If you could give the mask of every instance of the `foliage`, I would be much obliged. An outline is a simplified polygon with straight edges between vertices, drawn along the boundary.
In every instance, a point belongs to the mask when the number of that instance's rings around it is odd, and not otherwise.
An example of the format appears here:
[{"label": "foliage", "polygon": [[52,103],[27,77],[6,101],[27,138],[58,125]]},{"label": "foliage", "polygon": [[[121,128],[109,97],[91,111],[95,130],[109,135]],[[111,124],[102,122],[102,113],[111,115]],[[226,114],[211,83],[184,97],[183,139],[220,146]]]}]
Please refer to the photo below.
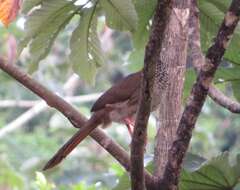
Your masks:
[{"label": "foliage", "polygon": [[[78,6],[74,3],[77,1],[55,0],[43,0],[41,1],[36,1],[32,2],[24,1],[23,8],[23,12],[26,13],[40,3],[40,8],[33,9],[25,24],[26,28],[25,36],[20,45],[20,51],[29,44],[30,51],[33,62],[32,60],[30,71],[35,71],[38,67],[39,61],[46,57],[50,50],[54,41],[58,35],[72,19],[75,14],[79,14],[81,18],[79,25],[75,30],[72,35],[70,43],[71,53],[69,59],[75,72],[88,82],[93,84],[93,78],[95,78],[96,70],[103,62],[103,55],[100,48],[100,45],[97,33],[97,16],[99,13],[98,6],[105,12],[107,22],[111,27],[122,30],[127,29],[133,31],[136,29],[137,21],[137,15],[134,6],[130,0],[119,1],[113,0],[109,1],[105,0],[98,1],[87,1],[83,4]],[[79,64],[79,60],[83,61]]]},{"label": "foliage", "polygon": [[[84,78],[87,82],[92,83],[93,83],[95,79],[96,71],[97,67],[100,67],[103,63],[103,52],[101,51],[100,42],[97,35],[97,18],[95,14],[95,11],[96,7],[93,7],[83,12],[80,22],[78,26],[74,31],[71,38],[70,45],[71,53],[69,57],[71,62],[73,66],[74,71]],[[79,60],[83,60],[80,62],[79,64]]]},{"label": "foliage", "polygon": [[16,172],[14,170],[6,160],[1,156],[0,159],[0,169],[1,167],[0,174],[0,189],[7,189],[9,188],[19,190],[23,190],[24,188],[24,181],[22,177]]},{"label": "foliage", "polygon": [[36,178],[35,183],[36,189],[41,190],[53,190],[55,186],[54,184],[47,182],[47,180],[44,175],[40,172],[36,172]]},{"label": "foliage", "polygon": [[[184,160],[183,169],[181,173],[179,188],[181,190],[194,190],[198,189],[205,190],[219,190],[232,189],[237,188],[240,182],[239,180],[240,178],[240,155],[237,156],[236,164],[229,163],[229,154],[225,153],[214,158],[208,161],[202,157],[189,153],[188,153]],[[129,179],[128,174],[125,173],[120,177],[118,185],[113,190],[130,189],[130,183]],[[151,163],[146,167],[151,169],[151,173],[153,168],[153,162],[149,162]]]},{"label": "foliage", "polygon": [[[200,14],[201,22],[201,44],[205,52],[209,46],[212,42],[213,39],[216,35],[216,33],[223,19],[224,15],[227,10],[229,6],[231,1],[227,0],[220,1],[214,0],[200,0],[199,3],[199,7],[201,15]],[[240,33],[240,27],[238,26],[235,32],[232,40],[224,56],[224,58],[231,62],[235,64],[240,64],[240,56],[238,52],[239,47]]]},{"label": "foliage", "polygon": [[[10,25],[8,29],[15,36],[17,40],[22,39],[19,44],[19,53],[22,52],[18,64],[24,68],[26,62],[30,72],[37,71],[33,76],[37,80],[62,96],[66,95],[63,88],[65,81],[71,76],[73,71],[86,81],[93,84],[97,70],[98,72],[95,88],[89,86],[81,80],[79,85],[74,95],[85,94],[104,90],[123,74],[140,69],[143,63],[144,49],[148,39],[151,20],[157,0],[90,0],[80,3],[76,1],[60,0],[23,0],[22,12],[25,20],[25,27],[23,31],[18,27],[18,21]],[[47,190],[58,189],[63,190],[126,189],[130,188],[128,174],[106,153],[87,138],[58,168],[45,173],[34,173],[40,170],[48,158],[75,132],[61,115],[51,110],[38,115],[19,129],[0,140],[0,156],[6,156],[0,163],[0,186],[19,189],[30,189]],[[239,126],[240,118],[215,105],[212,101],[208,100],[205,105],[196,127],[190,148],[191,152],[203,155],[210,161],[190,153],[186,158],[181,184],[182,188],[204,184],[204,189],[223,189],[230,186],[237,189],[239,176],[239,158],[235,165],[229,159],[238,155],[240,146],[240,131]],[[228,96],[240,100],[240,90],[239,83],[240,79],[239,32],[238,28],[233,40],[214,79],[215,85]],[[201,18],[201,43],[204,53],[212,43],[212,39],[215,35],[230,1],[226,0],[198,0]],[[0,86],[0,99],[37,100],[35,96],[14,82],[5,74],[1,72],[0,79],[5,84]],[[112,128],[106,130],[115,140],[129,150],[130,139],[125,128],[115,123]],[[0,108],[0,129],[25,112],[26,108]],[[190,66],[186,73],[184,93],[184,101],[186,101],[196,77],[195,73]],[[145,160],[152,159],[154,148],[154,139],[156,130],[152,121],[149,125],[149,140]],[[0,26],[1,44],[1,54],[7,54],[8,49],[7,44],[8,31]],[[76,104],[77,108],[88,115],[91,102],[82,104]],[[105,44],[101,41],[107,26],[112,28],[110,36]],[[231,155],[224,154],[212,159],[211,158],[226,150],[231,152]],[[206,172],[206,179],[199,176],[199,172]],[[152,171],[154,166],[150,163],[147,168]],[[230,185],[224,182],[223,178],[227,180]],[[110,43],[110,49],[106,48]]]},{"label": "foliage", "polygon": [[239,182],[240,176],[240,155],[237,156],[237,159],[235,164],[230,164],[229,161],[229,155],[226,153],[214,158],[213,158],[208,162],[206,163],[199,169],[191,171],[183,170],[181,175],[180,184],[180,189],[183,190],[194,190],[196,189],[209,190],[234,189],[240,181]]}]

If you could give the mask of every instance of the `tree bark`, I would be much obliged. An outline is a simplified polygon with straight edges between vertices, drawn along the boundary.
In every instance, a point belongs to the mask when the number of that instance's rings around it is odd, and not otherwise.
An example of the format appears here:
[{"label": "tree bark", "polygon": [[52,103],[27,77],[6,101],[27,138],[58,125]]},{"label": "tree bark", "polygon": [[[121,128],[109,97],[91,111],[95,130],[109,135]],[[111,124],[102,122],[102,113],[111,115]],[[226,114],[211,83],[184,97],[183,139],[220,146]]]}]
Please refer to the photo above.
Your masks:
[{"label": "tree bark", "polygon": [[177,189],[178,185],[179,177],[184,156],[185,156],[192,136],[192,132],[194,128],[195,124],[200,113],[208,93],[209,87],[213,79],[215,73],[227,48],[232,35],[237,25],[240,18],[240,0],[233,0],[230,7],[225,16],[224,20],[221,25],[214,43],[208,50],[206,57],[206,61],[202,68],[201,68],[196,81],[193,87],[189,98],[186,106],[183,113],[177,130],[177,136],[169,152],[168,162],[162,179],[160,182],[159,187],[165,190],[173,190]]},{"label": "tree bark", "polygon": [[[192,64],[196,71],[199,72],[201,67],[204,65],[205,61],[201,48],[200,39],[200,24],[199,11],[197,6],[197,2],[194,0],[190,0],[192,1],[191,10],[191,14],[189,24],[189,39],[190,59]],[[216,87],[212,84],[209,88],[208,94],[214,102],[228,110],[233,113],[240,113],[240,103],[231,99],[231,98],[227,96]]]},{"label": "tree bark", "polygon": [[155,167],[154,175],[159,179],[161,178],[164,172],[169,155],[169,151],[174,140],[176,135],[176,131],[179,121],[181,115],[182,95],[187,55],[188,33],[188,21],[190,12],[189,7],[189,0],[180,1],[174,0],[173,7],[170,18],[170,21],[168,25],[165,38],[163,44],[163,48],[161,52],[161,61],[167,65],[167,70],[169,78],[169,83],[167,89],[165,93],[161,94],[161,103],[157,112],[158,116],[157,120],[158,131],[156,137],[155,143],[154,163]]},{"label": "tree bark", "polygon": [[145,190],[144,160],[144,154],[146,142],[147,134],[147,125],[151,109],[151,105],[154,94],[153,91],[156,83],[160,81],[159,86],[163,89],[165,88],[165,84],[161,85],[160,77],[165,81],[166,76],[164,71],[160,69],[164,68],[163,64],[160,60],[160,51],[161,51],[166,27],[168,23],[171,10],[172,0],[158,0],[158,2],[153,19],[153,23],[151,29],[149,40],[146,46],[145,53],[144,62],[143,75],[141,83],[141,91],[139,105],[137,113],[135,125],[132,139],[131,148],[131,186],[133,190]]}]

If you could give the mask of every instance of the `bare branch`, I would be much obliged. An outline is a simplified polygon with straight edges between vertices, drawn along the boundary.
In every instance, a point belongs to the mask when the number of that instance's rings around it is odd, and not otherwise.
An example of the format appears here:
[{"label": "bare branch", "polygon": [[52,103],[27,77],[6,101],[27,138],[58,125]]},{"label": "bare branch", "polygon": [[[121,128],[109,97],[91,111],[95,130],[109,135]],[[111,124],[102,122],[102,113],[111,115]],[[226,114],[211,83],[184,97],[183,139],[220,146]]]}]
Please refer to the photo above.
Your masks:
[{"label": "bare branch", "polygon": [[[202,54],[200,42],[200,30],[199,15],[199,11],[196,4],[195,6],[193,2],[192,9],[192,14],[190,18],[190,28],[189,39],[190,37],[189,44],[189,48],[191,51],[191,60],[193,65],[197,72],[199,72],[202,65],[204,65],[205,59],[204,61],[204,57]],[[211,84],[209,88],[208,94],[216,103],[232,112],[233,113],[240,113],[240,103],[237,102],[233,100],[225,95],[212,84]]]},{"label": "bare branch", "polygon": [[240,103],[236,101],[235,101],[228,97],[222,92],[218,89],[212,85],[211,84],[209,90],[208,94],[213,100],[221,106],[229,110],[230,112],[235,113],[240,113]]},{"label": "bare branch", "polygon": [[[4,127],[0,130],[0,138],[1,138],[10,133],[15,131],[32,119],[41,113],[45,110],[49,108],[46,104],[45,102],[37,100],[38,101],[22,101],[23,105],[29,105],[33,104],[34,106],[25,112],[13,121]],[[97,99],[101,94],[102,93],[98,93],[94,94],[86,95],[71,97],[65,97],[64,99],[69,102],[74,103],[84,103],[92,101]],[[20,105],[17,103],[21,103],[21,100],[20,102],[16,101],[8,102],[11,103],[7,105]]]},{"label": "bare branch", "polygon": [[[24,86],[46,101],[47,104],[52,107],[55,108],[68,118],[71,123],[78,128],[86,123],[86,118],[82,115],[72,106],[57,95],[53,93],[25,73],[21,71],[14,65],[5,63],[5,61],[0,58],[0,68],[14,78]],[[97,142],[117,160],[127,171],[130,171],[130,160],[129,156],[126,151],[103,132],[103,130],[97,128],[89,135]],[[145,173],[146,182],[147,186],[152,186],[152,177],[146,170]]]},{"label": "bare branch", "polygon": [[203,105],[207,96],[209,87],[211,83],[215,73],[219,65],[224,54],[230,39],[236,27],[239,20],[240,12],[240,0],[233,0],[229,9],[225,16],[224,20],[218,32],[215,42],[209,49],[206,56],[206,62],[200,70],[198,75],[197,80],[192,89],[191,94],[188,101],[183,113],[177,132],[177,138],[174,142],[169,154],[167,166],[161,183],[162,189],[167,190],[173,190],[177,189],[178,181],[182,163],[184,157],[187,151],[190,140],[192,136],[192,131],[195,125],[197,119],[201,111]]},{"label": "bare branch", "polygon": [[[25,108],[30,108],[41,102],[41,100],[1,100],[0,103],[0,108],[10,108],[14,107]],[[74,103],[85,103],[95,101],[103,93],[92,93],[94,94],[89,94],[87,95],[63,97],[67,102]]]},{"label": "bare branch", "polygon": [[0,103],[0,108],[13,108],[17,107],[22,108],[30,108],[34,106],[40,102],[39,100],[1,100]]},{"label": "bare branch", "polygon": [[[151,109],[151,100],[153,96],[154,85],[155,78],[161,77],[162,71],[156,69],[164,67],[160,60],[160,53],[164,36],[164,32],[168,22],[171,10],[171,0],[159,0],[156,9],[155,14],[153,19],[153,23],[150,36],[149,41],[146,47],[145,53],[143,74],[141,86],[141,93],[138,111],[136,119],[132,141],[131,148],[131,183],[132,189],[143,190],[145,185],[144,172],[144,165],[143,160],[146,141],[147,135],[147,125]],[[155,80],[158,82],[163,82],[159,81]]]},{"label": "bare branch", "polygon": [[27,122],[40,113],[47,109],[47,106],[45,102],[41,101],[33,107],[24,113],[19,117],[13,121],[9,124],[4,127],[0,130],[0,139],[4,137],[9,133],[15,131],[22,126]]}]

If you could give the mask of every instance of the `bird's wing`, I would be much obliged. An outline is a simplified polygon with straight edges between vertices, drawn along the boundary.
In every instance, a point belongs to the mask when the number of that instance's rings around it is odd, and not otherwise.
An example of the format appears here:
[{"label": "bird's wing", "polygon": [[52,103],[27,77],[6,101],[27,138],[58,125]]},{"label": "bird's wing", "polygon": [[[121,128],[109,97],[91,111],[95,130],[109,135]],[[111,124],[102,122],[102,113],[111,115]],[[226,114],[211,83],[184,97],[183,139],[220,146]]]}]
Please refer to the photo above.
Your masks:
[{"label": "bird's wing", "polygon": [[130,98],[132,94],[136,91],[136,89],[140,88],[141,80],[141,71],[129,75],[117,83],[104,93],[94,104],[91,110],[91,112],[94,112],[104,108],[106,104],[112,104],[124,101]]}]

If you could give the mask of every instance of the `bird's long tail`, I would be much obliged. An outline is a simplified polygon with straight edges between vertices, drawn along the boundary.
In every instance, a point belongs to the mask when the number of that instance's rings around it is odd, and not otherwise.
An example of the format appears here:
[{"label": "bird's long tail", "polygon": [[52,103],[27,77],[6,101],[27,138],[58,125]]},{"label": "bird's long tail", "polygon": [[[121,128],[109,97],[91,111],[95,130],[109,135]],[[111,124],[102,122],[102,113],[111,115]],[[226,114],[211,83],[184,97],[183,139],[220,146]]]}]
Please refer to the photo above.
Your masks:
[{"label": "bird's long tail", "polygon": [[69,154],[70,154],[73,149],[84,139],[100,124],[99,120],[94,117],[91,117],[83,127],[79,129],[79,131],[66,142],[58,151],[47,163],[44,167],[43,170],[46,170],[51,168],[57,165]]}]

